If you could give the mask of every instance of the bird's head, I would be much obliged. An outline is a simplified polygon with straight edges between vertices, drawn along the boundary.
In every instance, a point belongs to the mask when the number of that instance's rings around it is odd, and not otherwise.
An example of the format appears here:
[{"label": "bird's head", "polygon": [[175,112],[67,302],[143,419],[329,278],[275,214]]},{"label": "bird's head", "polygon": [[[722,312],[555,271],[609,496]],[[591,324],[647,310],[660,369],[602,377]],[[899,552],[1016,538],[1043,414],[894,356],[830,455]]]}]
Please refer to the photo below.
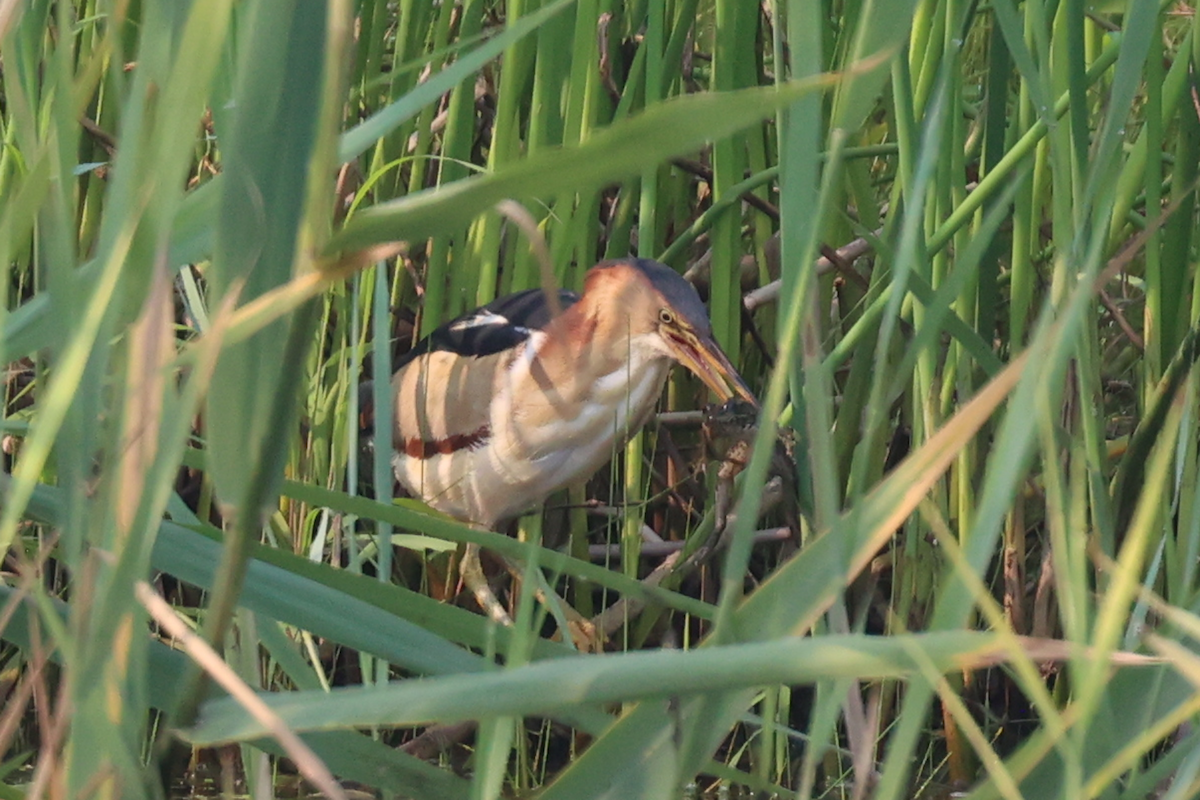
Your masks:
[{"label": "bird's head", "polygon": [[757,406],[757,400],[713,337],[711,325],[706,309],[694,287],[670,267],[650,259],[623,259],[600,263],[589,272],[584,297],[594,292],[611,295],[606,304],[613,312],[626,317],[631,340],[652,348],[684,366],[708,386],[722,402],[738,396]]}]

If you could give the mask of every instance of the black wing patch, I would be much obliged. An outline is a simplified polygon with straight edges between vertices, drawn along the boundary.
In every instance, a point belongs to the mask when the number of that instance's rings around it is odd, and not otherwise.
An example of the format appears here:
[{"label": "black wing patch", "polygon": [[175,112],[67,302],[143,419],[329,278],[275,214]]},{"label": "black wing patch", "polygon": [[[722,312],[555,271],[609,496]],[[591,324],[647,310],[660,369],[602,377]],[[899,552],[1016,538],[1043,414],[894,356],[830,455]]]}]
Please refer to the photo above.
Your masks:
[{"label": "black wing patch", "polygon": [[[542,289],[530,289],[500,298],[484,306],[448,322],[434,330],[429,336],[419,342],[396,363],[397,370],[423,354],[436,351],[447,351],[470,357],[480,357],[494,354],[515,347],[526,340],[532,333],[545,327],[551,320],[551,310]],[[560,288],[558,295],[561,307],[565,309],[579,300],[579,294]]]}]

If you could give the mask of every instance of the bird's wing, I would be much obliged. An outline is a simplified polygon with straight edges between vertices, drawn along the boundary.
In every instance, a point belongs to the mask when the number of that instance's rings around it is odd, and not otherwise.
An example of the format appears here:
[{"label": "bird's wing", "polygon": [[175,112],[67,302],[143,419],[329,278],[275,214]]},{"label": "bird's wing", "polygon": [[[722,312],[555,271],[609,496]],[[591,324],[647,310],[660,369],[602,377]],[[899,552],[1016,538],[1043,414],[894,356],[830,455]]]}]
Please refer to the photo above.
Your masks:
[{"label": "bird's wing", "polygon": [[[552,313],[545,294],[542,289],[531,289],[503,297],[446,323],[436,329],[399,360],[396,365],[397,371],[423,354],[438,351],[446,351],[465,356],[480,357],[495,354],[514,347],[525,341],[532,333],[543,328],[551,321]],[[558,293],[560,306],[565,309],[579,300],[579,294],[561,288]]]},{"label": "bird's wing", "polygon": [[[440,326],[397,360],[393,369],[394,375],[423,354],[441,351],[465,356],[478,357],[496,354],[524,342],[532,333],[545,327],[552,320],[552,312],[543,289],[530,289],[500,298]],[[360,385],[359,396],[359,425],[363,436],[369,435],[374,426],[374,406],[370,380]],[[560,308],[565,309],[578,301],[580,294],[561,288],[558,293]]]}]

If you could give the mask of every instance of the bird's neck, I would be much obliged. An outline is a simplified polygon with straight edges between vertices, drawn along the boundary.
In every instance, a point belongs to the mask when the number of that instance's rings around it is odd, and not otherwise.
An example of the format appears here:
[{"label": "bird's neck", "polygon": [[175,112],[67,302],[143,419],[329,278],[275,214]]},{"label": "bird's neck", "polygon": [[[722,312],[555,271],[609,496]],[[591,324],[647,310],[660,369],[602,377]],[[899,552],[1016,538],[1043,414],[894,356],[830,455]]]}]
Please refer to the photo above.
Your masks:
[{"label": "bird's neck", "polygon": [[546,329],[547,338],[539,354],[540,359],[569,364],[569,368],[558,373],[571,375],[569,383],[561,389],[570,400],[578,401],[587,398],[601,402],[623,402],[631,394],[643,399],[651,393],[655,398],[669,368],[670,358],[630,334],[627,315],[619,313],[597,313],[592,305],[581,301],[568,309]]}]

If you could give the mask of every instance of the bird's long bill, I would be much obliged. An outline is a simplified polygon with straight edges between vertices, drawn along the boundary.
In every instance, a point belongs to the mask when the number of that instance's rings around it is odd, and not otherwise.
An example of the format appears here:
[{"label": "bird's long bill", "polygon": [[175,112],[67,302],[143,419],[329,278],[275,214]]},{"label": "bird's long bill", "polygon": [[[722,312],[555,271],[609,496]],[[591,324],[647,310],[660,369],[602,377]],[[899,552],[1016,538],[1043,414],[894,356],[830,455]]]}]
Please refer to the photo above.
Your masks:
[{"label": "bird's long bill", "polygon": [[698,337],[689,335],[685,337],[670,337],[670,342],[677,360],[703,381],[717,396],[723,402],[738,396],[758,407],[758,402],[742,378],[716,342],[710,337]]}]

